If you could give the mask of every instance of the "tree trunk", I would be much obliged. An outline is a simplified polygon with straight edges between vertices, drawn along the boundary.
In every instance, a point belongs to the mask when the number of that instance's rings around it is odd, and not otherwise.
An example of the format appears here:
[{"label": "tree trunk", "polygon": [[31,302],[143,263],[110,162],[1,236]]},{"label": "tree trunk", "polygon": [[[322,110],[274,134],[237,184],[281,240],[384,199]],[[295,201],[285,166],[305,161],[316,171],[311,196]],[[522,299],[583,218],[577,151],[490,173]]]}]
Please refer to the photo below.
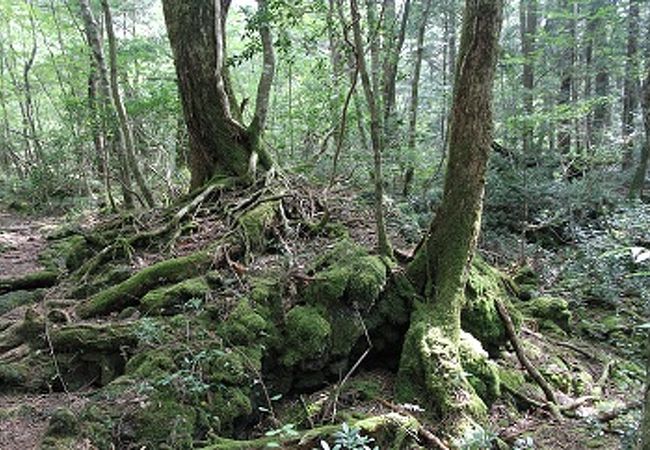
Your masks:
[{"label": "tree trunk", "polygon": [[[183,110],[189,136],[189,163],[191,174],[191,189],[199,188],[216,175],[246,177],[258,158],[262,169],[267,170],[271,168],[271,160],[258,144],[260,137],[243,126],[234,113],[229,78],[224,71],[225,50],[224,45],[224,28],[229,2],[224,0],[193,2],[181,2],[174,0],[163,0],[163,9],[170,42],[173,51]],[[264,124],[260,122],[252,131],[260,131]],[[264,70],[263,79],[268,81],[268,72]]]},{"label": "tree trunk", "polygon": [[650,155],[650,62],[647,62],[648,67],[643,90],[643,107],[644,115],[645,137],[644,145],[643,145],[639,162],[637,167],[630,187],[629,198],[642,197],[645,183],[646,174],[647,174]]},{"label": "tree trunk", "polygon": [[449,156],[442,203],[425,239],[408,269],[408,274],[424,298],[424,302],[416,306],[405,341],[398,377],[397,393],[403,400],[426,399],[429,410],[451,419],[455,429],[452,434],[460,432],[471,420],[485,413],[486,409],[469,384],[459,363],[458,346],[461,327],[460,318],[468,267],[475,249],[480,227],[487,163],[493,137],[492,92],[503,12],[502,0],[467,0],[464,15],[455,83],[449,141]]},{"label": "tree trunk", "polygon": [[[559,99],[558,104],[563,107],[561,113],[566,114],[568,108],[571,102],[573,81],[574,53],[574,43],[570,42],[567,49],[561,52],[560,60],[561,69]],[[559,122],[558,143],[558,147],[564,158],[571,158],[571,120],[564,118]],[[572,17],[566,19],[565,36],[573,38],[574,20]],[[572,16],[572,9],[570,9],[567,0],[563,0],[563,10],[568,14]]]},{"label": "tree trunk", "polygon": [[414,169],[412,160],[415,154],[416,149],[417,131],[417,117],[419,98],[419,85],[424,47],[424,37],[429,15],[431,10],[432,0],[426,0],[421,13],[421,18],[417,34],[415,58],[413,74],[411,82],[411,91],[409,111],[408,148],[408,159],[403,191],[403,196],[408,196],[413,178]]},{"label": "tree trunk", "polygon": [[146,184],[138,165],[135,153],[135,146],[133,133],[119,88],[117,69],[117,57],[116,42],[111,11],[107,0],[101,0],[101,4],[104,15],[109,47],[110,83],[110,89],[113,100],[113,105],[115,109],[119,126],[118,130],[120,143],[123,147],[127,162],[128,168],[133,175],[140,191],[144,197],[147,206],[153,207],[155,203],[152,195]]},{"label": "tree trunk", "polygon": [[520,23],[521,45],[522,54],[524,61],[522,76],[522,86],[524,90],[523,97],[523,108],[526,115],[526,119],[523,127],[522,146],[524,158],[530,157],[533,138],[534,126],[531,121],[532,114],[534,113],[533,107],[534,99],[534,70],[533,57],[535,49],[535,39],[537,24],[537,0],[520,0]]},{"label": "tree trunk", "polygon": [[634,142],[632,136],[634,133],[634,117],[638,104],[637,96],[638,86],[638,77],[637,79],[638,65],[637,55],[638,49],[639,21],[639,7],[638,0],[629,0],[628,19],[628,30],[623,97],[622,130],[623,154],[622,165],[622,169],[626,170],[632,167],[633,161]]},{"label": "tree trunk", "polygon": [[[96,66],[99,86],[99,113],[102,120],[116,112],[115,105],[111,103],[113,97],[109,80],[109,76],[102,48],[101,35],[88,0],[79,0],[80,9],[86,36]],[[118,168],[119,178],[125,207],[129,209],[133,207],[133,198],[130,178],[128,174],[126,156],[126,152],[124,140],[120,139],[117,155],[119,163]],[[118,132],[118,137],[121,137]]]},{"label": "tree trunk", "polygon": [[378,251],[381,255],[392,256],[392,250],[387,235],[384,221],[383,200],[384,193],[382,169],[382,132],[380,116],[380,109],[377,103],[376,92],[368,72],[365,60],[363,42],[361,34],[360,16],[356,0],[350,0],[350,5],[352,17],[352,25],[357,65],[361,79],[365,96],[371,119],[370,130],[374,164],[373,180],[374,184],[374,208],[377,236]]}]

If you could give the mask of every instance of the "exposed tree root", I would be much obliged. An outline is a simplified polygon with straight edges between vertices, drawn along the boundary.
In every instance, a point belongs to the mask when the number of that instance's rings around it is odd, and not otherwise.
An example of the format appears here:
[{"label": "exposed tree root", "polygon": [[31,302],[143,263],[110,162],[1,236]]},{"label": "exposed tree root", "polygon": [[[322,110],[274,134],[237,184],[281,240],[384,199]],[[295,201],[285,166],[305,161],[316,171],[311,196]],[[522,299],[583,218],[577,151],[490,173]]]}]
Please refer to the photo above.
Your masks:
[{"label": "exposed tree root", "polygon": [[548,383],[540,372],[532,364],[526,355],[515,330],[511,317],[504,304],[499,299],[495,299],[494,301],[498,312],[504,324],[509,339],[519,360],[536,383],[539,385],[548,401],[554,404],[558,403],[554,393]]},{"label": "exposed tree root", "polygon": [[59,276],[59,273],[51,270],[43,270],[43,271],[32,273],[21,277],[8,279],[0,279],[0,294],[20,290],[30,290],[42,288],[48,288],[57,284]]}]

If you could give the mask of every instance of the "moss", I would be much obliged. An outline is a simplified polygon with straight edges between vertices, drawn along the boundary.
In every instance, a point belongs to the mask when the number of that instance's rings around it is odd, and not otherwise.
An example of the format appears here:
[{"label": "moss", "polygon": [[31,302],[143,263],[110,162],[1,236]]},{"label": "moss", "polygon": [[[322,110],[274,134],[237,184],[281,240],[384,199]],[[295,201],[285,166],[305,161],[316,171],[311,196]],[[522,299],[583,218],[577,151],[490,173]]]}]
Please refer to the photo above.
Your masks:
[{"label": "moss", "polygon": [[145,314],[162,315],[171,315],[181,312],[185,303],[192,298],[203,299],[210,289],[204,277],[198,277],[185,280],[170,286],[166,286],[152,290],[143,296],[140,302],[140,308]]},{"label": "moss", "polygon": [[231,313],[223,324],[219,328],[218,333],[231,345],[245,345],[257,343],[262,343],[266,337],[268,337],[271,324],[263,317],[255,311],[247,299],[242,299]]},{"label": "moss", "polygon": [[93,295],[102,290],[109,288],[126,280],[132,275],[132,269],[127,266],[120,265],[115,267],[111,266],[104,268],[103,272],[86,283],[80,283],[72,288],[70,292],[71,296],[75,298],[84,298]]},{"label": "moss", "polygon": [[524,304],[523,309],[524,312],[540,320],[540,324],[553,331],[553,324],[566,332],[570,329],[571,312],[569,311],[567,301],[561,298],[548,296],[542,296],[534,299]]},{"label": "moss", "polygon": [[136,304],[141,297],[151,290],[163,284],[176,283],[201,273],[210,263],[212,258],[208,252],[199,252],[188,256],[162,261],[142,270],[121,283],[98,293],[75,309],[80,318],[88,318],[107,314],[114,311],[118,311],[126,307]]},{"label": "moss", "polygon": [[472,417],[483,418],[488,410],[466,378],[458,353],[458,346],[446,336],[444,329],[433,322],[435,315],[429,304],[418,304],[415,309],[409,330],[405,338],[396,385],[396,394],[399,401],[407,402],[424,403],[425,409],[440,417],[456,417],[463,416],[467,413]]},{"label": "moss", "polygon": [[132,417],[135,434],[136,448],[160,448],[189,449],[193,448],[196,419],[196,413],[193,408],[168,398],[158,398],[154,397],[148,401],[145,407],[137,410]]},{"label": "moss", "polygon": [[513,282],[517,289],[517,294],[522,300],[526,300],[530,299],[539,286],[539,277],[530,266],[526,265],[517,270],[513,277]]},{"label": "moss", "polygon": [[469,273],[466,292],[466,303],[462,311],[462,328],[470,333],[480,341],[483,346],[491,355],[495,355],[507,343],[507,336],[501,319],[496,308],[494,300],[499,299],[507,305],[510,313],[516,326],[520,321],[520,316],[517,310],[512,307],[503,283],[504,275],[493,268],[477,255],[473,260]]},{"label": "moss", "polygon": [[29,374],[29,369],[24,365],[13,363],[3,363],[0,367],[0,392],[21,386],[25,383]]},{"label": "moss", "polygon": [[0,279],[0,293],[21,290],[31,290],[41,288],[46,288],[54,286],[58,282],[59,272],[47,269],[22,276],[21,277],[5,279]]},{"label": "moss", "polygon": [[239,219],[239,224],[244,234],[248,246],[254,250],[260,250],[264,249],[266,241],[266,231],[272,224],[276,216],[276,210],[278,206],[278,201],[268,201],[261,204],[242,215]]},{"label": "moss", "polygon": [[357,307],[362,310],[366,310],[371,307],[385,286],[387,277],[386,274],[386,267],[381,258],[374,256],[364,256],[353,262],[349,267],[351,275],[349,280],[346,293],[350,301]]},{"label": "moss", "polygon": [[150,351],[139,353],[128,361],[125,368],[125,374],[136,379],[153,380],[172,372],[176,370],[176,365],[172,358],[169,350],[160,350],[156,349]]},{"label": "moss", "polygon": [[296,306],[287,313],[285,331],[285,352],[282,358],[282,362],[287,366],[292,366],[310,360],[322,358],[329,351],[332,332],[330,324],[322,315],[317,308],[309,306]]},{"label": "moss", "polygon": [[65,240],[64,243],[65,247],[63,247],[62,252],[65,262],[65,266],[69,272],[73,272],[84,264],[86,260],[92,257],[93,253],[89,246],[85,237],[80,235],[75,235]]},{"label": "moss", "polygon": [[209,408],[213,415],[214,422],[214,427],[219,434],[230,435],[233,433],[233,425],[235,420],[242,417],[250,415],[253,410],[250,398],[250,393],[243,389],[234,387],[218,388],[214,394]]},{"label": "moss", "polygon": [[500,380],[496,364],[488,359],[488,355],[482,347],[481,343],[469,333],[461,332],[461,337],[459,349],[461,363],[467,375],[468,380],[477,394],[488,407],[497,400],[500,395]]},{"label": "moss", "polygon": [[0,296],[0,316],[19,306],[29,305],[37,302],[43,298],[44,293],[41,289],[33,291],[19,290],[9,292]]},{"label": "moss", "polygon": [[329,252],[317,260],[311,270],[317,271],[315,278],[306,288],[304,296],[308,303],[315,305],[322,305],[333,306],[341,301],[362,310],[366,310],[370,308],[384,289],[387,281],[386,266],[380,257],[368,255],[365,250],[348,240],[342,240]]},{"label": "moss", "polygon": [[566,366],[564,362],[558,358],[554,357],[539,370],[549,383],[566,394],[570,394],[573,386],[573,378],[570,370]]},{"label": "moss", "polygon": [[57,351],[72,352],[87,351],[110,352],[118,352],[122,351],[126,348],[134,348],[138,342],[135,332],[135,327],[131,324],[77,324],[50,329],[50,338],[52,345]]},{"label": "moss", "polygon": [[79,429],[79,425],[77,417],[69,408],[57,408],[52,415],[49,422],[46,435],[51,436],[73,436],[77,434]]},{"label": "moss", "polygon": [[498,375],[501,385],[512,391],[517,391],[524,385],[526,381],[524,375],[521,370],[497,366]]}]

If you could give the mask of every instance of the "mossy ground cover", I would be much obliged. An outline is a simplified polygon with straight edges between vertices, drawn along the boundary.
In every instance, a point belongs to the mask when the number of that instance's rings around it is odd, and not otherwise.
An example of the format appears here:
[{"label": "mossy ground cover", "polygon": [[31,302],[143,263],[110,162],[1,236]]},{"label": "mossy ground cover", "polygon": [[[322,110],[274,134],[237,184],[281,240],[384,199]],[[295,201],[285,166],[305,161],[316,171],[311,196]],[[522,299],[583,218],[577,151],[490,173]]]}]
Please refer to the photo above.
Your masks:
[{"label": "mossy ground cover", "polygon": [[[4,326],[0,330],[0,383],[6,392],[41,392],[90,389],[79,412],[53,411],[41,423],[42,448],[69,448],[87,439],[100,449],[115,445],[157,448],[264,448],[270,443],[292,448],[312,448],[322,439],[332,442],[341,425],[321,425],[320,421],[332,414],[331,399],[336,398],[336,419],[360,428],[384,448],[423,448],[418,425],[444,438],[445,430],[435,407],[415,385],[402,385],[395,379],[404,340],[414,306],[422,301],[398,264],[373,255],[361,230],[342,223],[351,216],[330,216],[330,227],[301,226],[307,216],[313,225],[325,214],[298,210],[299,201],[281,200],[262,201],[268,193],[250,194],[250,199],[223,192],[214,211],[199,212],[200,221],[181,229],[197,235],[165,235],[174,242],[172,253],[152,255],[150,244],[117,253],[103,268],[84,277],[62,277],[60,286],[32,299],[5,302]],[[447,371],[465,379],[483,424],[466,439],[488,439],[492,429],[510,445],[520,438],[532,437],[538,448],[553,448],[545,411],[526,401],[544,398],[511,351],[492,300],[499,298],[509,306],[530,358],[566,402],[585,396],[598,397],[573,411],[576,418],[553,426],[584,443],[608,445],[616,441],[609,435],[597,437],[599,427],[612,426],[621,429],[631,422],[634,409],[608,425],[593,426],[578,417],[597,417],[602,411],[625,404],[630,395],[641,390],[641,369],[603,344],[593,358],[564,345],[592,350],[596,347],[581,340],[574,325],[585,318],[572,313],[572,298],[564,292],[549,291],[542,274],[529,269],[513,272],[513,279],[477,257],[471,268],[463,317],[464,332],[458,360],[446,360],[438,338],[422,338],[419,343],[431,344],[430,352],[453,366]],[[60,269],[84,266],[91,247],[94,252],[110,242],[115,230],[107,225],[91,233],[75,229],[52,240],[47,259]],[[629,316],[615,320],[608,314],[599,319],[610,335],[625,339]],[[135,220],[118,219],[120,234],[127,232]],[[338,385],[355,363],[360,367],[343,385]],[[532,416],[537,428],[525,431],[525,418]],[[616,359],[601,383],[608,358]],[[62,313],[53,321],[52,308]],[[421,371],[416,361],[408,370]],[[204,250],[216,241],[223,244]],[[294,234],[285,234],[288,225]]]}]

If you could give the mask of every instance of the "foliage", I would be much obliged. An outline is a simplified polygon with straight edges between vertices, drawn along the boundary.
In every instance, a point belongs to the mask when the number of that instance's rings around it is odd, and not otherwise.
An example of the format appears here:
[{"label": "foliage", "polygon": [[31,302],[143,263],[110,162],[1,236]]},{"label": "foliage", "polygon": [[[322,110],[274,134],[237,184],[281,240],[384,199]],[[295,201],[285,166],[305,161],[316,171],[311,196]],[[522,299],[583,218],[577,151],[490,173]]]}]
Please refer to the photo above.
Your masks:
[{"label": "foliage", "polygon": [[360,429],[351,427],[345,422],[341,424],[341,429],[334,433],[334,446],[330,446],[326,441],[322,440],[320,442],[320,450],[379,450],[378,446],[371,447],[373,439],[367,436],[362,435]]}]

